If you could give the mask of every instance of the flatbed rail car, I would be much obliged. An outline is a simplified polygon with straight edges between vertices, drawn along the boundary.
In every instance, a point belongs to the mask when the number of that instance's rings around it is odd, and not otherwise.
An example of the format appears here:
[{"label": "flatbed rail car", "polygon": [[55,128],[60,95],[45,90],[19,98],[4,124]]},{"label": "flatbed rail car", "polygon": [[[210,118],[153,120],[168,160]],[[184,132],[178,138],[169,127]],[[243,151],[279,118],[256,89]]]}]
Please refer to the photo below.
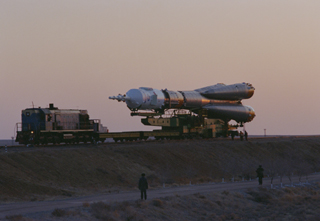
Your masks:
[{"label": "flatbed rail car", "polygon": [[146,139],[148,138],[143,137],[143,132],[141,132],[137,131],[139,132],[118,132],[102,133],[98,133],[97,138],[97,140],[103,141],[108,138],[112,138],[115,142],[120,141],[132,141]]},{"label": "flatbed rail car", "polygon": [[162,139],[167,139],[203,138],[226,137],[230,135],[234,136],[238,136],[237,126],[231,125],[220,119],[210,119],[197,115],[193,115],[186,113],[176,113],[172,115],[167,117],[157,117],[145,115],[148,117],[140,119],[144,125],[155,126],[161,127],[161,130],[146,131],[118,132],[107,133],[99,132],[96,136],[96,140],[103,141],[108,138],[112,138],[116,142],[121,141],[121,142],[125,141],[146,140],[151,137],[153,137],[157,140]]},{"label": "flatbed rail car", "polygon": [[112,138],[115,142],[122,141],[120,142],[129,141],[146,140],[151,137],[153,137],[157,140],[162,139],[177,139],[182,138],[181,133],[178,131],[167,131],[155,130],[153,131],[142,131],[122,132],[118,132],[102,133],[98,133],[96,137],[96,140],[103,141],[108,138]]}]

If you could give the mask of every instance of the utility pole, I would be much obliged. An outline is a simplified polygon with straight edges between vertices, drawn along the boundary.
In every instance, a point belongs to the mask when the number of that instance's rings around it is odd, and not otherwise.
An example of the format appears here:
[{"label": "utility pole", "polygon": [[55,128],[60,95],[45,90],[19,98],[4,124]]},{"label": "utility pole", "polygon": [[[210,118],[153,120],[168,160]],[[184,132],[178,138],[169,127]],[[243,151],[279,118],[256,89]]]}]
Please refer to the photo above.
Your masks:
[{"label": "utility pole", "polygon": [[264,129],[264,137],[266,137],[266,129]]}]

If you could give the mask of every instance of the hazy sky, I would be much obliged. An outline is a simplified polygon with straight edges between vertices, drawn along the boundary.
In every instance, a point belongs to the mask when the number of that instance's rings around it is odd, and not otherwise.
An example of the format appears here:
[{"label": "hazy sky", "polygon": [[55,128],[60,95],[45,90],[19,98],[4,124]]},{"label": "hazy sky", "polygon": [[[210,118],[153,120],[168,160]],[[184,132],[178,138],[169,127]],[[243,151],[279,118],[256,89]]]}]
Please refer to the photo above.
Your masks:
[{"label": "hazy sky", "polygon": [[91,118],[99,118],[110,131],[139,130],[150,130],[151,128],[141,125],[139,117],[130,117],[130,113],[125,104],[110,100],[109,96],[126,93],[129,89],[143,86],[160,89],[181,90],[191,90],[218,83],[230,84],[244,82],[252,83],[256,90],[254,96],[242,102],[255,108],[257,117],[245,126],[250,134],[263,134],[266,127],[268,134],[282,134],[295,135],[320,134],[320,86],[320,0],[259,1],[255,0],[203,0],[199,1],[181,0],[128,0],[124,1],[94,0],[57,0],[53,1],[35,0],[22,1],[0,0],[0,139],[11,138],[14,134],[15,122],[21,122],[21,110],[33,106],[47,107],[50,102],[63,109],[75,108],[88,109]]}]

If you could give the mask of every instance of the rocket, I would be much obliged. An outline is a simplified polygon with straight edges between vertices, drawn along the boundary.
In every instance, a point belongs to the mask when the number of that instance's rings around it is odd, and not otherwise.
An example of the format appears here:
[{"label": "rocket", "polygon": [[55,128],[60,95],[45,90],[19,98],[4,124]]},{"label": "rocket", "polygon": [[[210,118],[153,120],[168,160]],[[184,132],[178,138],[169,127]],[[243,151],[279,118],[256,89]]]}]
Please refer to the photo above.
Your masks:
[{"label": "rocket", "polygon": [[250,83],[239,83],[230,85],[220,84],[209,86],[194,90],[188,91],[173,91],[165,89],[164,90],[160,90],[148,87],[141,87],[138,89],[131,89],[123,95],[119,94],[118,96],[110,96],[109,99],[125,102],[130,110],[134,112],[141,110],[149,110],[156,113],[164,113],[165,110],[174,109],[186,109],[197,114],[206,112],[208,118],[221,119],[227,122],[231,120],[234,120],[239,123],[243,123],[250,122],[255,116],[255,112],[252,107],[241,104],[241,99],[248,99],[253,96],[255,88]]}]

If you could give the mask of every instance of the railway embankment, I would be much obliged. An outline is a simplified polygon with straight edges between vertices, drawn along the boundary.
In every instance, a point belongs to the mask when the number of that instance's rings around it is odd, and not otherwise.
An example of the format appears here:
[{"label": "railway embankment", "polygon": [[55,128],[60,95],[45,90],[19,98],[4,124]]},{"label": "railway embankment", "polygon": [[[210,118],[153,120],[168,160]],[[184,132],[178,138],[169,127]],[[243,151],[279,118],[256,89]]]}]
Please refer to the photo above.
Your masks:
[{"label": "railway embankment", "polygon": [[304,177],[309,174],[320,170],[320,136],[311,136],[309,137],[282,137],[258,139],[252,139],[248,141],[215,139],[211,140],[156,141],[149,142],[109,143],[94,145],[46,147],[18,148],[8,148],[7,152],[0,150],[0,202],[25,201],[37,201],[41,200],[110,192],[116,192],[120,190],[137,189],[137,180],[142,172],[146,173],[151,188],[159,188],[164,185],[183,185],[191,183],[200,183],[228,181],[256,178],[255,169],[261,164],[265,170],[265,177],[298,175]]}]

